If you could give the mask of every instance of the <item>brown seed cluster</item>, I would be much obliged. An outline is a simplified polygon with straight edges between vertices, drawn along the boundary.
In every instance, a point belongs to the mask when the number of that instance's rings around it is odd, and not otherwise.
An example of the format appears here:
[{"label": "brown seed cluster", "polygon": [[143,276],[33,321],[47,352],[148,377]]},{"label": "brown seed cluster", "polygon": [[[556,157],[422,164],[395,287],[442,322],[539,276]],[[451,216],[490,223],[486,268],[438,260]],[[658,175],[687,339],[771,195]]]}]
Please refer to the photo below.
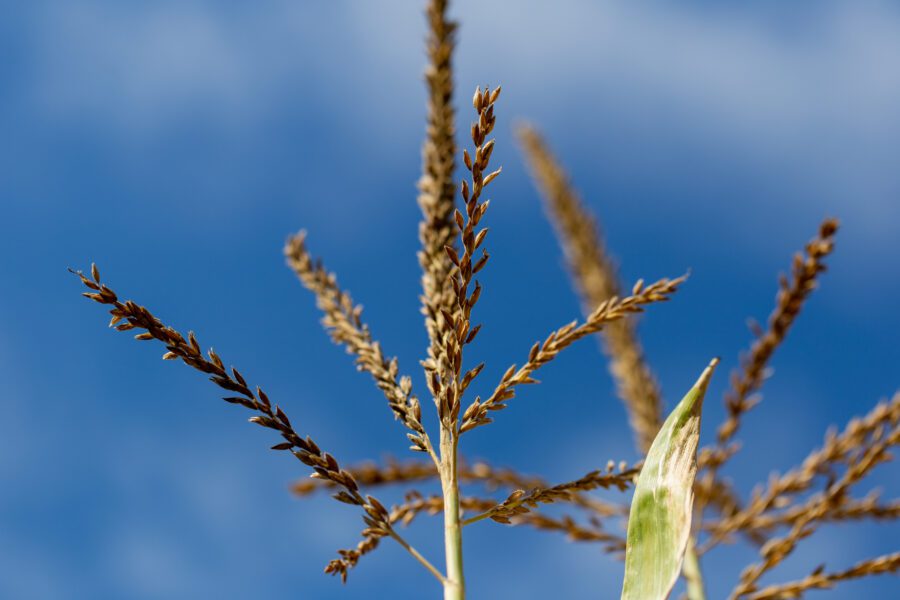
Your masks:
[{"label": "brown seed cluster", "polygon": [[554,359],[560,351],[576,341],[601,330],[609,323],[623,318],[628,315],[642,312],[645,305],[667,301],[687,278],[683,276],[673,280],[662,279],[645,287],[641,280],[634,285],[631,295],[622,299],[613,297],[600,303],[581,325],[574,321],[554,331],[542,342],[535,343],[530,352],[526,363],[519,368],[514,364],[504,374],[491,396],[484,400],[478,398],[468,407],[463,416],[462,432],[487,424],[493,420],[487,414],[507,407],[506,402],[515,396],[515,388],[520,385],[538,383],[532,376],[540,367]]},{"label": "brown seed cluster", "polygon": [[368,327],[361,319],[362,307],[355,304],[350,295],[339,288],[336,276],[325,269],[321,262],[313,259],[306,249],[304,232],[288,239],[284,252],[288,263],[305,287],[315,294],[318,308],[324,313],[323,325],[335,343],[344,346],[349,353],[355,356],[358,369],[369,373],[382,391],[395,415],[412,433],[408,434],[414,451],[431,452],[430,441],[421,421],[421,409],[418,399],[412,393],[411,379],[407,376],[399,377],[398,359],[385,357],[378,342],[374,341]]},{"label": "brown seed cluster", "polygon": [[634,483],[634,479],[640,471],[640,466],[629,467],[625,464],[620,464],[617,472],[615,463],[609,463],[605,472],[593,471],[579,479],[550,487],[537,488],[530,491],[516,490],[505,500],[481,514],[468,520],[473,522],[487,518],[500,523],[510,524],[512,517],[526,514],[541,504],[548,504],[571,501],[574,493],[590,491],[599,488],[607,489],[614,488],[624,491]]},{"label": "brown seed cluster", "polygon": [[[533,177],[543,196],[546,209],[563,249],[573,284],[587,311],[607,300],[622,295],[614,261],[605,248],[596,220],[584,204],[561,166],[546,143],[533,127],[523,126],[517,131]],[[620,319],[602,329],[603,349],[609,360],[609,369],[615,380],[618,395],[626,406],[639,450],[646,454],[662,422],[662,399],[659,386],[646,360],[632,319]]]},{"label": "brown seed cluster", "polygon": [[[881,502],[881,490],[874,490],[861,499],[852,498],[843,499],[840,505],[833,507],[818,520],[822,522],[840,522],[866,520],[881,520],[888,521],[900,518],[900,500]],[[772,510],[764,512],[758,516],[743,523],[740,529],[741,533],[752,534],[756,536],[767,535],[771,537],[771,531],[777,528],[792,526],[805,517],[807,506],[803,504],[795,504],[784,510]],[[706,526],[707,530],[716,531],[721,529],[720,521],[715,521]]]},{"label": "brown seed cluster", "polygon": [[[507,523],[516,526],[529,526],[542,531],[564,533],[569,540],[576,542],[599,543],[604,552],[616,554],[624,552],[625,541],[621,536],[606,531],[600,518],[592,515],[586,523],[581,523],[569,515],[554,517],[532,510],[512,515]],[[422,496],[418,491],[410,491],[405,496],[404,502],[393,507],[390,512],[390,523],[408,527],[421,513],[431,516],[439,515],[443,510],[444,503],[441,495]],[[375,548],[381,537],[368,533],[360,542],[355,549],[339,550],[341,558],[331,562],[335,570],[340,568],[340,563],[344,563],[348,569],[354,566],[361,556]],[[482,514],[496,507],[494,499],[467,496],[460,499],[461,509],[466,513]]]},{"label": "brown seed cluster", "polygon": [[[738,598],[756,592],[759,578],[789,555],[800,540],[811,535],[822,522],[867,518],[885,519],[896,518],[896,505],[879,506],[875,495],[857,502],[850,496],[851,488],[863,480],[874,467],[891,459],[888,449],[900,443],[900,393],[889,402],[881,403],[864,418],[854,419],[840,435],[830,433],[821,449],[813,452],[799,468],[772,480],[766,490],[756,492],[747,509],[724,521],[715,533],[721,536],[723,530],[753,527],[762,519],[765,526],[785,525],[788,529],[787,533],[779,537],[771,536],[761,550],[761,561],[745,569],[731,597]],[[825,489],[791,505],[791,498],[809,489],[816,476],[826,478]]]},{"label": "brown seed cluster", "polygon": [[284,441],[271,448],[275,450],[289,451],[302,463],[313,469],[312,477],[326,480],[341,489],[334,496],[338,501],[361,507],[364,512],[363,518],[370,530],[382,536],[392,532],[387,512],[375,497],[361,495],[358,484],[350,473],[342,469],[334,457],[321,449],[309,436],[304,438],[297,434],[287,416],[281,408],[272,404],[267,395],[260,387],[252,389],[237,368],[226,369],[223,360],[210,348],[205,357],[193,332],[186,338],[176,330],[164,324],[147,309],[130,300],[122,302],[113,290],[101,282],[98,268],[92,264],[90,278],[81,272],[74,272],[91,291],[83,294],[87,298],[112,307],[109,311],[111,317],[110,326],[119,331],[138,330],[135,339],[143,341],[154,339],[163,343],[168,351],[163,356],[164,360],[181,360],[187,365],[210,376],[210,380],[221,388],[235,395],[223,397],[226,402],[243,406],[257,413],[249,421],[279,433]]},{"label": "brown seed cluster", "polygon": [[[596,517],[590,517],[587,523],[580,523],[571,516],[553,517],[543,514],[536,510],[532,510],[511,516],[507,524],[518,526],[529,526],[543,531],[564,533],[571,541],[599,543],[604,552],[617,553],[624,551],[625,541],[621,536],[605,531],[601,520]],[[394,508],[391,514],[393,522],[400,522],[408,526],[416,516],[423,512],[430,515],[439,514],[443,508],[443,498],[437,495],[423,497],[414,491],[407,495],[406,502]],[[496,506],[495,501],[489,498],[464,497],[460,499],[461,508],[467,513],[483,514]]]},{"label": "brown seed cluster", "polygon": [[[487,228],[477,228],[488,208],[489,201],[481,199],[482,191],[500,174],[500,169],[486,174],[495,143],[493,139],[487,140],[495,125],[494,105],[502,91],[499,87],[495,89],[476,90],[472,103],[479,118],[471,127],[471,136],[475,149],[474,159],[465,149],[464,163],[471,176],[471,184],[464,179],[461,190],[465,213],[455,209],[454,218],[461,242],[462,255],[451,245],[446,245],[444,250],[453,267],[449,279],[452,289],[452,303],[450,309],[443,310],[443,326],[439,331],[440,344],[436,356],[423,361],[429,388],[437,403],[439,417],[444,428],[455,430],[459,415],[460,401],[467,388],[482,370],[482,363],[463,373],[463,347],[474,340],[481,326],[471,324],[471,313],[480,296],[482,286],[472,278],[487,264],[489,256],[482,246],[488,232]],[[476,253],[480,248],[481,256],[476,258]]]},{"label": "brown seed cluster", "polygon": [[365,555],[377,549],[384,534],[379,530],[370,530],[368,529],[363,531],[363,538],[354,549],[345,549],[337,550],[340,558],[334,559],[327,564],[325,568],[325,573],[333,575],[340,576],[343,583],[346,583],[350,569],[356,566],[360,559]]},{"label": "brown seed cluster", "polygon": [[[800,466],[780,476],[773,476],[765,487],[759,487],[754,491],[745,508],[721,520],[711,528],[711,537],[705,545],[711,547],[733,532],[756,528],[762,518],[781,518],[771,511],[796,510],[793,501],[800,495],[810,490],[818,480],[824,480],[826,484],[835,485],[840,470],[845,469],[860,476],[849,483],[854,483],[879,462],[889,459],[886,449],[897,442],[900,431],[900,392],[891,399],[880,403],[863,417],[852,419],[841,434],[829,431],[821,448],[813,451]],[[858,471],[862,457],[875,448],[878,460],[869,462],[864,470]],[[842,493],[829,507],[830,511],[845,509],[844,503],[851,500]],[[802,518],[806,509],[799,508]],[[827,512],[816,519],[827,518]],[[788,519],[793,526],[797,519]]]},{"label": "brown seed cluster", "polygon": [[[368,487],[382,485],[414,483],[436,479],[439,475],[432,461],[399,461],[390,458],[385,465],[379,465],[373,462],[347,467],[360,485]],[[469,466],[463,462],[459,465],[459,479],[464,482],[484,484],[488,489],[515,487],[540,487],[544,484],[542,479],[521,474],[511,469],[497,468],[480,461]],[[324,487],[333,487],[329,482],[322,480],[303,480],[294,484],[293,491],[302,497]]]},{"label": "brown seed cluster", "polygon": [[[812,535],[820,522],[831,512],[842,507],[847,500],[853,485],[859,482],[875,467],[891,459],[888,449],[900,443],[900,429],[896,417],[889,427],[884,426],[876,428],[864,443],[852,449],[846,456],[846,467],[842,475],[834,481],[829,483],[823,491],[813,495],[804,503],[799,515],[785,535],[768,540],[760,551],[761,561],[749,566],[741,573],[740,581],[730,595],[733,600],[757,591],[757,583],[763,574],[779,564],[793,551],[799,541]],[[895,397],[896,405],[900,407],[900,393]],[[828,451],[827,445],[824,451]]]},{"label": "brown seed cluster", "polygon": [[741,370],[731,374],[731,389],[724,398],[728,416],[717,432],[717,443],[700,451],[699,464],[705,472],[702,478],[703,484],[708,487],[722,484],[717,477],[718,469],[738,451],[741,446],[731,442],[738,429],[742,415],[752,409],[760,400],[756,394],[765,381],[769,362],[776,349],[783,341],[809,295],[816,289],[818,275],[827,269],[823,261],[834,249],[834,240],[839,224],[836,219],[827,219],[820,224],[818,235],[806,245],[804,254],[798,253],[793,258],[791,279],[781,276],[775,307],[769,318],[767,330],[762,331],[755,327],[757,337],[748,354],[743,357]]},{"label": "brown seed cluster", "polygon": [[418,184],[419,190],[418,203],[422,212],[422,220],[418,228],[421,245],[418,257],[422,270],[422,309],[430,342],[428,356],[436,360],[440,353],[441,333],[446,327],[442,313],[453,310],[453,296],[448,281],[453,267],[445,252],[445,247],[454,245],[455,234],[454,219],[456,186],[454,176],[456,155],[454,113],[452,102],[453,85],[452,60],[457,24],[447,18],[448,4],[447,0],[431,0],[426,11],[429,29],[426,47],[429,64],[424,75],[428,92],[426,137],[422,150],[422,175]]},{"label": "brown seed cluster", "polygon": [[[359,485],[367,488],[384,485],[411,484],[438,479],[438,473],[432,461],[397,461],[390,458],[383,466],[369,461],[356,466],[350,465],[346,470],[351,473]],[[459,466],[458,476],[461,483],[482,485],[487,491],[507,489],[536,489],[552,487],[543,478],[524,474],[509,468],[499,468],[482,461],[469,465],[463,460]],[[571,491],[565,500],[587,511],[595,517],[627,516],[628,508],[625,504],[608,502],[577,491]],[[295,483],[292,488],[297,495],[306,496],[320,490],[333,488],[334,484],[326,480],[314,479],[305,479]],[[492,500],[487,508],[492,507],[497,503]]]},{"label": "brown seed cluster", "polygon": [[818,589],[832,589],[835,583],[875,575],[900,572],[900,552],[898,552],[863,561],[844,571],[829,573],[825,572],[824,565],[818,567],[808,576],[801,580],[767,587],[748,596],[746,600],[785,600],[801,598],[806,591]]},{"label": "brown seed cluster", "polygon": [[759,332],[747,356],[743,357],[741,370],[732,375],[732,390],[726,397],[726,405],[729,415],[718,431],[718,443],[721,448],[732,439],[739,426],[741,416],[755,406],[759,400],[752,395],[761,387],[766,375],[768,363],[777,347],[784,341],[788,331],[799,313],[805,301],[816,288],[818,275],[827,269],[823,260],[834,250],[834,240],[839,224],[836,219],[826,219],[820,226],[818,236],[808,243],[803,254],[797,253],[793,260],[791,278],[781,276],[775,308],[768,320],[768,328],[763,332]]},{"label": "brown seed cluster", "polygon": [[577,542],[599,543],[603,552],[612,554],[619,558],[624,558],[625,540],[623,536],[611,533],[604,529],[602,521],[596,517],[589,518],[589,524],[581,524],[567,514],[560,518],[555,518],[534,511],[529,513],[512,517],[511,524],[516,525],[528,525],[536,529],[550,532],[554,531],[564,533],[570,541]]}]

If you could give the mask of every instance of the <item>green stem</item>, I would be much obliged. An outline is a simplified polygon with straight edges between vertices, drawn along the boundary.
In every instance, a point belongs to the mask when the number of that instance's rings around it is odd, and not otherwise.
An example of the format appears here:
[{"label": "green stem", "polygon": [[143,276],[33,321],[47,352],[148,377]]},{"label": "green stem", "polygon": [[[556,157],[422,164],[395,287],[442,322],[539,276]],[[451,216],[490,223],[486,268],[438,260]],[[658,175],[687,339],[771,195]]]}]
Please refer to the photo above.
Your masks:
[{"label": "green stem", "polygon": [[469,518],[462,521],[461,525],[464,527],[475,523],[485,519],[491,516],[492,512],[491,511],[487,511],[474,516]]},{"label": "green stem", "polygon": [[457,447],[458,439],[453,428],[444,427],[442,423],[440,448],[441,456],[441,479],[444,503],[445,549],[446,557],[446,578],[444,582],[444,600],[465,600],[465,585],[463,569],[462,542],[462,530],[460,520],[458,475],[457,462]]},{"label": "green stem", "polygon": [[440,571],[429,562],[426,558],[407,542],[398,534],[395,531],[391,530],[389,535],[405,549],[433,575],[443,584],[446,584],[446,579]]},{"label": "green stem", "polygon": [[[462,526],[467,526],[488,518],[496,514],[498,506],[469,518],[462,521]],[[513,501],[514,502],[504,503],[502,506],[509,509],[515,508],[521,505],[521,500]]]},{"label": "green stem", "polygon": [[688,542],[685,554],[682,570],[686,583],[686,592],[688,600],[706,600],[703,578],[698,556],[695,547],[693,537],[691,537]]}]

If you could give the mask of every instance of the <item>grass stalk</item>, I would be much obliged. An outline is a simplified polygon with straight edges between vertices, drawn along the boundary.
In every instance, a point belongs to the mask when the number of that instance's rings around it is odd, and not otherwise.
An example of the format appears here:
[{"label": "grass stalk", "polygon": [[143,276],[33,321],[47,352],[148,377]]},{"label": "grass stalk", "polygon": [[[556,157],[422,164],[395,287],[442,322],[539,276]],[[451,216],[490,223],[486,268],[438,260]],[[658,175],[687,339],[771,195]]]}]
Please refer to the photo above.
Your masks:
[{"label": "grass stalk", "polygon": [[446,586],[447,579],[435,566],[398,534],[392,529],[389,535],[408,552],[424,567],[444,585]]},{"label": "grass stalk", "polygon": [[688,543],[685,553],[684,561],[682,567],[682,573],[685,579],[686,585],[686,595],[689,600],[706,600],[705,587],[701,567],[693,538],[691,538]]},{"label": "grass stalk", "polygon": [[443,582],[444,588],[444,600],[465,600],[465,582],[463,566],[462,527],[460,520],[458,462],[458,435],[454,429],[446,427],[442,424],[440,442],[441,464],[441,482],[444,501],[443,511],[444,515],[444,533],[446,564],[446,577]]}]

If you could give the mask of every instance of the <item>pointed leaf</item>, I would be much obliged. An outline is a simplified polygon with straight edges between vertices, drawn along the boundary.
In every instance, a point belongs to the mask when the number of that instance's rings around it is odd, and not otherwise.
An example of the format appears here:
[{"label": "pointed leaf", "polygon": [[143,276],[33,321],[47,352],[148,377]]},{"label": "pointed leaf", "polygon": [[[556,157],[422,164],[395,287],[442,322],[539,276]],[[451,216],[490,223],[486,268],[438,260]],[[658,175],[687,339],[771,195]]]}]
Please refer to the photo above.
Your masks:
[{"label": "pointed leaf", "polygon": [[693,486],[697,469],[696,452],[699,440],[700,422],[703,398],[718,359],[713,359],[698,380],[666,420],[653,442],[638,479],[629,516],[626,546],[625,573],[621,600],[665,600],[669,595],[679,575],[691,528],[693,500]]}]

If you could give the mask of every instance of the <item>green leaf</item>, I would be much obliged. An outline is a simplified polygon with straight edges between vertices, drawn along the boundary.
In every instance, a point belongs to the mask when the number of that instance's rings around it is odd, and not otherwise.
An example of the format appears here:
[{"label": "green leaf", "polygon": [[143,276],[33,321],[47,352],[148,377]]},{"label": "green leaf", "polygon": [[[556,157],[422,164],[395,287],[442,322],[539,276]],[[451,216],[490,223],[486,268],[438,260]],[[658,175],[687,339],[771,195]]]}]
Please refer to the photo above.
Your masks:
[{"label": "green leaf", "polygon": [[718,359],[714,359],[666,420],[653,442],[638,479],[629,516],[622,600],[665,600],[669,595],[679,575],[690,534],[693,502],[693,486],[697,469],[696,454],[699,438],[702,403],[706,389]]}]

